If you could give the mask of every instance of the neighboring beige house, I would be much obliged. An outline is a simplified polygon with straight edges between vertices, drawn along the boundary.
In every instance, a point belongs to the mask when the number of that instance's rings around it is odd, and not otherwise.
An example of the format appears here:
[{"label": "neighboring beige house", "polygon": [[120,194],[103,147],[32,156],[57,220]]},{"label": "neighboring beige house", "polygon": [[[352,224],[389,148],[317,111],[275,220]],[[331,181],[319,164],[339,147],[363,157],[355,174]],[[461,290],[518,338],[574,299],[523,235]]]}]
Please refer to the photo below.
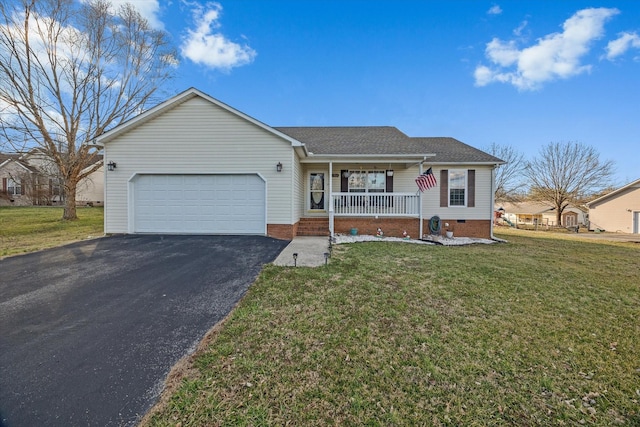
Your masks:
[{"label": "neighboring beige house", "polygon": [[76,204],[80,205],[103,206],[104,200],[104,165],[79,182],[76,191]]},{"label": "neighboring beige house", "polygon": [[26,183],[32,181],[33,177],[37,175],[37,171],[26,163],[20,160],[20,154],[6,154],[0,153],[0,206],[6,206],[10,205],[21,206],[33,204],[31,198],[27,193]]},{"label": "neighboring beige house", "polygon": [[516,226],[521,225],[536,225],[547,227],[561,226],[566,227],[573,227],[579,225],[586,225],[586,214],[584,210],[574,206],[569,206],[564,209],[561,218],[562,224],[556,224],[557,221],[555,208],[548,204],[537,202],[525,202],[516,203],[505,203],[496,205],[496,211],[501,211],[503,220]]},{"label": "neighboring beige house", "polygon": [[[65,198],[56,173],[57,169],[51,160],[38,149],[34,149],[27,153],[0,154],[0,206],[56,205],[61,204]],[[102,205],[104,197],[104,168],[100,168],[79,182],[76,195],[76,203],[80,205]],[[96,156],[96,161],[101,161],[101,156]]]},{"label": "neighboring beige house", "polygon": [[640,233],[640,179],[639,179],[617,189],[586,204],[589,209],[589,230],[602,230],[614,232],[631,233]]},{"label": "neighboring beige house", "polygon": [[[437,215],[443,224],[448,221],[458,236],[490,237],[492,233],[494,170],[501,160],[452,138],[412,138],[393,127],[271,127],[193,88],[160,104],[97,138],[96,142],[104,146],[105,178],[105,233],[257,234],[289,239],[297,235],[332,235],[358,229],[359,234],[374,234],[379,227],[389,236],[400,236],[404,230],[413,237],[429,233],[430,218]],[[437,184],[423,192],[418,190],[416,178],[431,168]]]}]

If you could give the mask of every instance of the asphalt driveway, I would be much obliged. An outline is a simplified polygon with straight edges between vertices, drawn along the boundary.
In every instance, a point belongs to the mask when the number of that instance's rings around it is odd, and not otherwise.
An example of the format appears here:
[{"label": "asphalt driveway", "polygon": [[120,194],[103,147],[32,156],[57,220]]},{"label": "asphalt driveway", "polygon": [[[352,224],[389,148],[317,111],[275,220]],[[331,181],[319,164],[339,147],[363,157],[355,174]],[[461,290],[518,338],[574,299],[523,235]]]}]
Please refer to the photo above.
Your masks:
[{"label": "asphalt driveway", "polygon": [[192,350],[210,328],[226,316],[255,279],[263,264],[273,261],[288,242],[258,236],[115,236],[75,244],[31,254],[0,260],[0,426],[109,426],[132,425],[156,402],[170,368],[181,358]]}]

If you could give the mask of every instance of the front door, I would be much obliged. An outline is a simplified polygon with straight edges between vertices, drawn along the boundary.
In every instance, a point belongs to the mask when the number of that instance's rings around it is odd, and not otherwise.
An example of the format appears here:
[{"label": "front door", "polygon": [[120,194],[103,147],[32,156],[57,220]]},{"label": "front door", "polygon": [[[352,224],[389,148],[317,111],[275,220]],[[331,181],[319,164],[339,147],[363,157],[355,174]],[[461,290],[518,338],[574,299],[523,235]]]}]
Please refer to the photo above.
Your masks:
[{"label": "front door", "polygon": [[326,210],[325,203],[325,172],[311,172],[309,175],[309,210]]}]

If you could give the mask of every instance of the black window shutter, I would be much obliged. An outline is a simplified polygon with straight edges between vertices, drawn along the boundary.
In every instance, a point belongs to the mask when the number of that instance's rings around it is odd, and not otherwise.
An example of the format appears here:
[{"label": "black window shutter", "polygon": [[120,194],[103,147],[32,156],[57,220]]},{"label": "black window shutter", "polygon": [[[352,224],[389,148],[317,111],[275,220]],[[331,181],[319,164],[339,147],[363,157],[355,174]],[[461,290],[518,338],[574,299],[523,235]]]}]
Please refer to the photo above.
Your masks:
[{"label": "black window shutter", "polygon": [[387,172],[386,177],[386,189],[385,191],[389,193],[393,192],[393,177],[392,175],[390,176]]},{"label": "black window shutter", "polygon": [[440,207],[448,207],[449,202],[448,185],[448,170],[445,169],[440,171]]},{"label": "black window shutter", "polygon": [[[393,176],[388,175],[390,174],[385,173],[386,177],[386,186],[385,190],[388,194],[393,192]],[[389,207],[393,207],[394,206],[394,202],[393,197],[389,197],[387,201],[387,203]]]},{"label": "black window shutter", "polygon": [[467,185],[468,189],[467,202],[467,207],[475,207],[475,170],[468,170],[467,175],[467,181],[468,179]]},{"label": "black window shutter", "polygon": [[345,177],[345,175],[349,172],[346,170],[341,170],[340,176],[341,178],[341,192],[348,192],[348,177]]}]

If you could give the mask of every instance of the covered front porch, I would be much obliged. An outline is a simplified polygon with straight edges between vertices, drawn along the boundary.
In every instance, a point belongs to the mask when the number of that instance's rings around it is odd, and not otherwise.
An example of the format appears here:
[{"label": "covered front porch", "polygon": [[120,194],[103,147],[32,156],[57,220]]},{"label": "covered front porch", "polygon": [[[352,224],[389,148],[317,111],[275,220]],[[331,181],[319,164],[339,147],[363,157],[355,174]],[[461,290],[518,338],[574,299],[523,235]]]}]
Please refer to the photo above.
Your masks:
[{"label": "covered front porch", "polygon": [[333,236],[338,232],[344,232],[345,224],[366,224],[368,229],[378,224],[400,229],[409,227],[415,235],[422,235],[422,194],[418,189],[414,179],[423,172],[423,163],[427,156],[382,160],[364,159],[348,159],[352,161],[328,161],[321,164],[317,161],[304,164],[305,182],[303,218],[328,218],[328,233]]}]

